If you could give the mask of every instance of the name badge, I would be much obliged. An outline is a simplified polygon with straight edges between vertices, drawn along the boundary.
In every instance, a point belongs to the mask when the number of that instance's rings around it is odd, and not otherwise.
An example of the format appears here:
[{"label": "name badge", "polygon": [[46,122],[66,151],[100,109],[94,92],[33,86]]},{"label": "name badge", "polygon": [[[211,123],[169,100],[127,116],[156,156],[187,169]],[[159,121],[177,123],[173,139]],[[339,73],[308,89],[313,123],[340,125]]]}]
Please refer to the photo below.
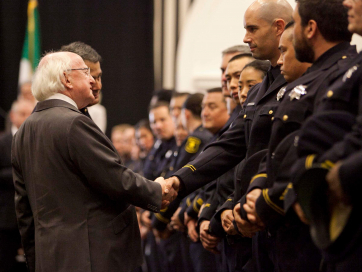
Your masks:
[{"label": "name badge", "polygon": [[346,82],[346,80],[351,78],[352,74],[359,68],[359,65],[356,65],[352,67],[344,74],[342,81],[345,82]]}]

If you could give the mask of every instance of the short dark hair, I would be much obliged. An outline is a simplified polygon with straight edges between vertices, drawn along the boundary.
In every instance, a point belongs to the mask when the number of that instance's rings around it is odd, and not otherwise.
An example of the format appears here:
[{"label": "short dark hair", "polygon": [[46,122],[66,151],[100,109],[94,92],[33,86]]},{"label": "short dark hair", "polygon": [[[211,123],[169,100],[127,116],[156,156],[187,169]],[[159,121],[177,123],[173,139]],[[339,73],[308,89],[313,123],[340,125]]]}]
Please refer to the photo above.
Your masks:
[{"label": "short dark hair", "polygon": [[82,42],[78,41],[67,45],[62,46],[60,50],[60,51],[67,52],[71,52],[77,54],[82,57],[83,60],[85,60],[89,61],[93,63],[101,62],[102,60],[101,56],[97,53],[97,51],[90,46]]},{"label": "short dark hair", "polygon": [[191,94],[187,92],[174,92],[172,96],[172,98],[175,98],[184,96],[188,96]]},{"label": "short dark hair", "polygon": [[135,130],[140,130],[138,129],[144,128],[148,130],[153,134],[152,130],[150,126],[150,123],[148,119],[141,119],[141,120],[137,122],[135,126],[134,125]]},{"label": "short dark hair", "polygon": [[287,23],[284,29],[284,31],[292,27],[294,27],[295,22],[293,21],[291,21]]},{"label": "short dark hair", "polygon": [[[207,90],[206,92],[209,94],[210,93],[221,93],[222,95],[222,88],[218,87],[214,88],[212,88]],[[223,94],[222,96],[223,101],[226,105],[226,100]]]},{"label": "short dark hair", "polygon": [[347,11],[342,4],[344,0],[295,0],[299,6],[298,11],[301,18],[301,22],[302,26],[306,26],[310,20],[316,21],[318,28],[324,39],[330,42],[351,41],[352,35],[348,30],[348,20]]},{"label": "short dark hair", "polygon": [[230,59],[228,63],[229,63],[235,60],[243,58],[249,58],[254,59],[251,53],[241,53],[243,54],[239,54],[234,56]]},{"label": "short dark hair", "polygon": [[207,90],[206,92],[209,93],[214,93],[218,92],[222,93],[222,88],[218,87],[214,88],[212,88]]},{"label": "short dark hair", "polygon": [[157,108],[162,107],[166,107],[168,110],[169,112],[169,103],[168,103],[164,101],[159,101],[157,102],[151,106],[149,111],[150,111]]},{"label": "short dark hair", "polygon": [[245,66],[243,69],[244,71],[247,68],[254,68],[254,69],[259,71],[262,72],[264,78],[267,73],[268,69],[269,71],[270,65],[271,65],[269,61],[263,60],[255,60],[246,65]]},{"label": "short dark hair", "polygon": [[202,103],[202,102],[204,95],[200,93],[194,93],[196,94],[191,94],[186,100],[183,105],[183,108],[191,111],[192,114],[194,118],[199,119],[201,119]]}]

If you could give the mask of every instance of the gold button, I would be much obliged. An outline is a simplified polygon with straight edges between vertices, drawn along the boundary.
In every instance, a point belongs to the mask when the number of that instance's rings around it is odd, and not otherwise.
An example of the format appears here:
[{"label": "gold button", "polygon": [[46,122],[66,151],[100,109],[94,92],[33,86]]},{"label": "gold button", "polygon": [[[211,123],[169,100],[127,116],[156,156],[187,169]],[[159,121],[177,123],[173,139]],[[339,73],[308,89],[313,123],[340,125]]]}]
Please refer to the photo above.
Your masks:
[{"label": "gold button", "polygon": [[87,112],[87,109],[84,109],[85,112]]},{"label": "gold button", "polygon": [[274,117],[272,117],[271,119],[273,122],[274,118]]},{"label": "gold button", "polygon": [[284,115],[283,117],[283,121],[287,121],[288,119],[288,115]]},{"label": "gold button", "polygon": [[342,59],[346,59],[347,57],[348,56],[343,56]]},{"label": "gold button", "polygon": [[171,171],[175,170],[174,169],[172,166],[168,169]]},{"label": "gold button", "polygon": [[273,110],[271,110],[270,109],[269,114],[273,114]]},{"label": "gold button", "polygon": [[327,92],[327,97],[329,98],[333,96],[333,91],[331,90]]},{"label": "gold button", "polygon": [[246,114],[242,117],[246,118],[248,116]]}]

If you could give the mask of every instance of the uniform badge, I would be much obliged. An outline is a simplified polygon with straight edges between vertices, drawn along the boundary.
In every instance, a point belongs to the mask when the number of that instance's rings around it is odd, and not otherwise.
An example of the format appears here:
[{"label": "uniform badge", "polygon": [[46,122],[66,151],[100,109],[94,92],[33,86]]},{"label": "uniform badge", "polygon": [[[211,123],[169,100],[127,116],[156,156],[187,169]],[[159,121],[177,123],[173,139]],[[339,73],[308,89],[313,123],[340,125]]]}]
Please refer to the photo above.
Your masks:
[{"label": "uniform badge", "polygon": [[356,65],[354,66],[347,71],[344,75],[342,81],[345,82],[346,82],[347,79],[351,78],[352,74],[359,68],[359,65]]},{"label": "uniform badge", "polygon": [[178,150],[174,151],[173,156],[176,157],[178,156],[178,151],[176,151]]},{"label": "uniform badge", "polygon": [[199,149],[200,143],[201,145],[201,140],[195,137],[188,137],[187,141],[185,145],[185,150],[189,153],[196,153]]},{"label": "uniform badge", "polygon": [[161,140],[157,140],[154,145],[154,148],[157,149],[159,148],[162,142]]},{"label": "uniform badge", "polygon": [[299,85],[297,86],[291,91],[289,95],[290,97],[290,101],[292,101],[294,99],[300,100],[301,96],[305,95],[307,93],[306,90],[307,86],[305,85]]},{"label": "uniform badge", "polygon": [[279,101],[284,95],[286,91],[286,86],[285,86],[281,88],[277,94],[277,101]]},{"label": "uniform badge", "polygon": [[168,150],[165,155],[165,158],[168,158],[166,159],[170,158],[173,153],[173,151],[172,150]]}]

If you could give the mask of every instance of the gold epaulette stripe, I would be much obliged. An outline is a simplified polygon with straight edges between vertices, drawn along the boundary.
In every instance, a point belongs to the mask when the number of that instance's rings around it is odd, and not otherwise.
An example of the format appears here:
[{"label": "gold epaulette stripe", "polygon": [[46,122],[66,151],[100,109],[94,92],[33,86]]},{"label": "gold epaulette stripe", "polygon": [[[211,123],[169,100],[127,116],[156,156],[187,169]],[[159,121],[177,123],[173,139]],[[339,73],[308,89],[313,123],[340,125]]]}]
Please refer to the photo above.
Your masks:
[{"label": "gold epaulette stripe", "polygon": [[188,208],[191,204],[191,202],[190,198],[187,198],[186,203],[186,204]]},{"label": "gold epaulette stripe", "polygon": [[276,211],[282,215],[284,215],[285,214],[283,209],[278,206],[274,203],[273,203],[269,197],[268,193],[268,189],[263,189],[262,194],[263,192],[263,196],[267,204]]},{"label": "gold epaulette stripe", "polygon": [[[199,207],[198,209],[196,204],[203,205],[202,204],[203,204],[203,200],[200,198],[196,200],[196,198],[195,198],[193,203],[193,207],[194,211],[198,213],[199,211]],[[200,199],[201,201],[199,201]],[[201,202],[201,204],[200,203]]]},{"label": "gold epaulette stripe", "polygon": [[291,183],[289,183],[284,191],[280,197],[279,200],[284,200],[285,196],[289,190],[290,189],[294,188],[293,187],[293,184]]},{"label": "gold epaulette stripe", "polygon": [[265,174],[260,174],[256,175],[251,179],[250,184],[256,179],[260,177],[264,177],[267,178],[267,174],[263,173]]},{"label": "gold epaulette stripe", "polygon": [[171,221],[161,215],[160,213],[155,213],[156,218],[160,221],[166,224],[167,224]]},{"label": "gold epaulette stripe", "polygon": [[186,165],[181,168],[190,168],[193,172],[197,170],[196,169],[193,165]]},{"label": "gold epaulette stripe", "polygon": [[228,199],[226,200],[228,201],[232,201],[234,200],[230,198]]},{"label": "gold epaulette stripe", "polygon": [[314,154],[310,155],[308,155],[305,162],[305,167],[306,169],[310,169],[312,166],[314,159],[316,155]]},{"label": "gold epaulette stripe", "polygon": [[206,203],[204,208],[209,207],[212,205],[210,203]]}]

